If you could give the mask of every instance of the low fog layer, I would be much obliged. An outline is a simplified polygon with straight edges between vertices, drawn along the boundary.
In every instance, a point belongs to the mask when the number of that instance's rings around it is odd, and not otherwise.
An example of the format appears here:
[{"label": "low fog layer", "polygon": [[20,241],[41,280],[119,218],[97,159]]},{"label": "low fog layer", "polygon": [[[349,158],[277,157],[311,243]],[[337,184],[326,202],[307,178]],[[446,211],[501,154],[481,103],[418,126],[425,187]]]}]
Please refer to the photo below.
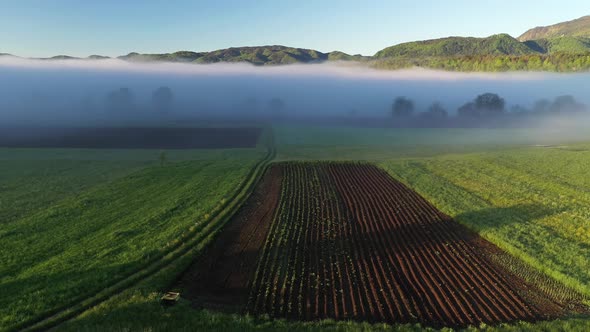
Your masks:
[{"label": "low fog layer", "polygon": [[[275,121],[279,122],[316,121],[328,122],[333,118],[335,124],[345,119],[348,124],[366,124],[375,125],[443,127],[448,126],[510,126],[516,123],[520,125],[546,125],[557,118],[561,126],[568,126],[567,122],[573,118],[585,118],[579,110],[585,110],[590,101],[588,90],[590,74],[508,73],[489,74],[479,73],[453,73],[418,69],[394,71],[381,71],[350,63],[339,63],[266,67],[257,67],[245,64],[222,64],[206,65],[150,63],[132,63],[114,59],[104,60],[29,60],[0,56],[0,126],[46,126],[88,126],[112,124],[132,125],[181,123],[203,119],[242,121]],[[449,120],[469,107],[473,107],[472,113],[486,119],[494,118],[475,108],[477,97],[495,95],[503,101],[502,113],[522,116],[490,120]],[[529,122],[529,113],[545,114]],[[411,105],[411,114],[403,113],[408,101]],[[564,104],[567,111],[575,107],[577,112],[561,112]],[[446,119],[430,116],[439,114],[446,113]],[[395,114],[400,101],[402,112]]]}]

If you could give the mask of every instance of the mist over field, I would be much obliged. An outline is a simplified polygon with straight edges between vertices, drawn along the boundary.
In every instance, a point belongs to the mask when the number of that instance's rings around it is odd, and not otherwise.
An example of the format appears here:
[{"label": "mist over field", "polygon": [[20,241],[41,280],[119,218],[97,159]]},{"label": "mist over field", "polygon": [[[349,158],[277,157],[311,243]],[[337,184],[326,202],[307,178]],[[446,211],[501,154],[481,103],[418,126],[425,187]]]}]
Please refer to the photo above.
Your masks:
[{"label": "mist over field", "polygon": [[[571,95],[580,104],[590,104],[590,96],[587,91],[590,73],[566,74],[520,72],[504,73],[456,73],[417,69],[385,71],[345,62],[317,64],[260,67],[246,64],[217,64],[207,65],[164,63],[135,63],[116,59],[100,60],[33,60],[0,56],[0,122],[4,125],[38,126],[49,125],[83,125],[88,126],[112,123],[134,124],[179,122],[207,118],[238,120],[282,119],[286,121],[304,118],[311,119],[336,117],[353,118],[391,118],[392,101],[397,97],[404,96],[413,101],[416,113],[426,111],[433,102],[439,102],[449,115],[455,115],[458,108],[483,93],[489,92],[497,94],[505,100],[506,111],[532,108],[537,101],[543,99],[550,101],[558,96]],[[154,91],[161,87],[168,87],[171,94],[165,102],[165,107],[155,102]],[[568,126],[568,117],[561,116],[560,126]],[[547,126],[547,119],[537,122]]]},{"label": "mist over field", "polygon": [[590,14],[587,3],[522,1],[366,1],[250,1],[84,1],[0,1],[0,127],[0,331],[244,331],[267,330],[300,332],[349,331],[590,331],[590,41]]}]

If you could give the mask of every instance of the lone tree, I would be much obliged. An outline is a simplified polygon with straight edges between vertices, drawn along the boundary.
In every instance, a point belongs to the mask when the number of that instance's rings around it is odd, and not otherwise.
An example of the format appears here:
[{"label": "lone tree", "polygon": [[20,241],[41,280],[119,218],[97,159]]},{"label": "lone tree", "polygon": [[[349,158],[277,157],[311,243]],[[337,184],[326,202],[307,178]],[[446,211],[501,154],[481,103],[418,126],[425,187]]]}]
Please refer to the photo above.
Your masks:
[{"label": "lone tree", "polygon": [[174,97],[172,92],[170,88],[166,86],[164,86],[155,90],[152,94],[152,102],[153,104],[159,112],[165,113],[169,111],[171,107]]},{"label": "lone tree", "polygon": [[109,93],[106,100],[107,105],[107,109],[117,112],[129,110],[132,108],[134,98],[132,93],[129,88],[121,88],[118,90],[116,90]]},{"label": "lone tree", "polygon": [[498,95],[493,93],[486,93],[476,97],[475,101],[474,101],[476,109],[479,111],[480,115],[491,115],[491,116],[504,114],[505,110],[505,100]]},{"label": "lone tree", "polygon": [[472,102],[469,102],[458,108],[457,112],[459,116],[464,117],[475,117],[496,116],[504,114],[505,110],[505,100],[496,94],[490,93],[486,93],[476,97]]},{"label": "lone tree", "polygon": [[393,117],[400,118],[412,117],[414,110],[414,105],[413,101],[405,97],[397,97],[394,101],[392,105],[392,113]]}]

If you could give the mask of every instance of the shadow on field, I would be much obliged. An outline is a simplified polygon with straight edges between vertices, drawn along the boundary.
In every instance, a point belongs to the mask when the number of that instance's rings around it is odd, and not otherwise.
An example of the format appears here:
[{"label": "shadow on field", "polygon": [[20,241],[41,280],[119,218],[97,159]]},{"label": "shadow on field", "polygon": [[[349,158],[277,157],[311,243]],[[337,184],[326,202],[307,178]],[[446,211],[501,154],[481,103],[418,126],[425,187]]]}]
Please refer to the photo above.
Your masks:
[{"label": "shadow on field", "polygon": [[467,225],[479,231],[490,229],[499,228],[513,224],[526,223],[533,223],[538,220],[554,215],[563,211],[563,209],[553,208],[540,204],[536,203],[534,204],[520,204],[508,207],[499,207],[467,212],[456,216],[455,220],[464,225]]}]

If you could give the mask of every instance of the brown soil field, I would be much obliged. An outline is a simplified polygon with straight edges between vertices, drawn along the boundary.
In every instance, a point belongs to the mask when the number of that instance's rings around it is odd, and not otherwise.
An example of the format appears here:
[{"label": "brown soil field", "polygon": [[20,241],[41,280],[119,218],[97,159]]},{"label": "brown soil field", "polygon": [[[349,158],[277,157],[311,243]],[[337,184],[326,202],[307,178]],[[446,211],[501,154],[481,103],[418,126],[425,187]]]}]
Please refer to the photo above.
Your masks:
[{"label": "brown soil field", "polygon": [[266,172],[255,190],[228,223],[216,240],[188,269],[179,279],[174,289],[181,291],[182,297],[191,300],[195,306],[221,309],[242,310],[247,300],[249,283],[255,271],[259,252],[263,246],[281,195],[282,168],[271,166]]},{"label": "brown soil field", "polygon": [[443,214],[419,195],[374,165],[346,163],[282,163],[273,165],[267,172],[252,195],[223,230],[219,237],[181,277],[174,289],[193,302],[194,306],[296,320],[315,320],[326,319],[395,323],[420,323],[426,326],[456,328],[517,321],[533,321],[555,318],[578,311],[574,296],[563,296],[563,287],[546,278],[535,278],[536,283],[526,281],[519,272],[530,268]]},{"label": "brown soil field", "polygon": [[305,320],[331,319],[395,323],[419,323],[435,327],[459,327],[517,321],[532,321],[557,317],[563,314],[566,306],[490,259],[491,255],[503,255],[500,249],[457,223],[442,213],[416,193],[391,177],[383,170],[368,164],[297,163],[284,165],[282,197],[253,279],[246,311],[255,315],[266,314],[272,317]]},{"label": "brown soil field", "polygon": [[107,149],[205,149],[228,148],[251,148],[256,146],[262,129],[241,127],[229,128],[142,128],[136,127],[130,128],[20,128],[0,128],[0,147],[23,148],[84,148]]}]

